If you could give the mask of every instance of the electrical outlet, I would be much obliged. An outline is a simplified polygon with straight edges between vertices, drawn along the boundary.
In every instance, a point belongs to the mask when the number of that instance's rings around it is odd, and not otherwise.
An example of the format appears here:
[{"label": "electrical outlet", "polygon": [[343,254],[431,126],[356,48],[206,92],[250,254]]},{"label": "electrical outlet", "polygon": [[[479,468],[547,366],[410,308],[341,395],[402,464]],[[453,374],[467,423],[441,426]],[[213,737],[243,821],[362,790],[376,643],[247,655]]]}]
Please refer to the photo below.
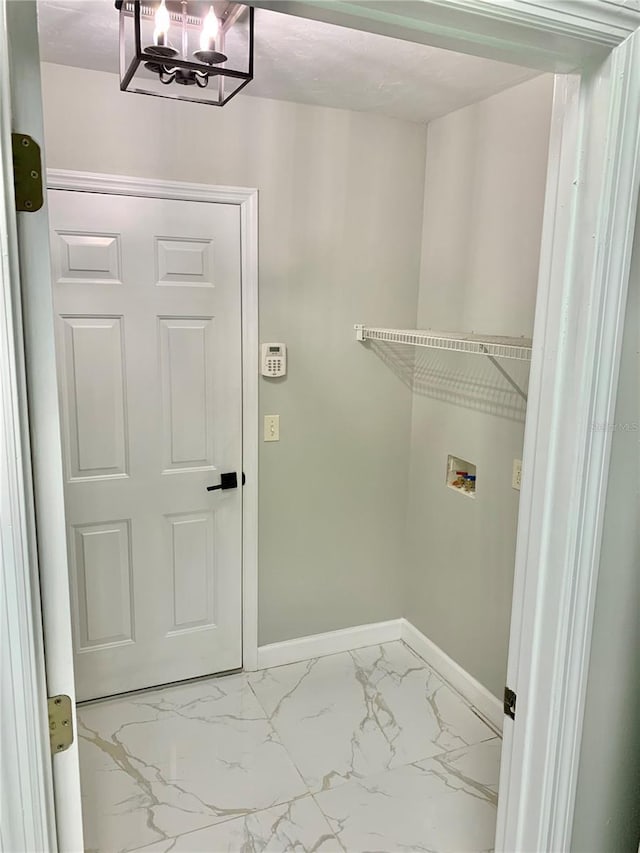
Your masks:
[{"label": "electrical outlet", "polygon": [[521,489],[522,460],[513,459],[512,482],[512,488],[517,490]]},{"label": "electrical outlet", "polygon": [[264,415],[264,441],[279,441],[279,415]]}]

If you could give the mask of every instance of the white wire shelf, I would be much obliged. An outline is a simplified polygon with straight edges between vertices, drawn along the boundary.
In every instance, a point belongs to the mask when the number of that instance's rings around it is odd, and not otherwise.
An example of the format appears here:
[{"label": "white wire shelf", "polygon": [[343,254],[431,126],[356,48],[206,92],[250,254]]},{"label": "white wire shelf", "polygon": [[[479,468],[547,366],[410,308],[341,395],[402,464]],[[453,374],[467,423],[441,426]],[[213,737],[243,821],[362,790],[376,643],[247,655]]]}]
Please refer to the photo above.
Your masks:
[{"label": "white wire shelf", "polygon": [[452,333],[428,330],[410,330],[370,327],[358,324],[354,327],[356,331],[356,337],[358,341],[375,340],[452,351],[525,361],[531,361],[531,339],[520,337],[485,336],[487,335]]}]

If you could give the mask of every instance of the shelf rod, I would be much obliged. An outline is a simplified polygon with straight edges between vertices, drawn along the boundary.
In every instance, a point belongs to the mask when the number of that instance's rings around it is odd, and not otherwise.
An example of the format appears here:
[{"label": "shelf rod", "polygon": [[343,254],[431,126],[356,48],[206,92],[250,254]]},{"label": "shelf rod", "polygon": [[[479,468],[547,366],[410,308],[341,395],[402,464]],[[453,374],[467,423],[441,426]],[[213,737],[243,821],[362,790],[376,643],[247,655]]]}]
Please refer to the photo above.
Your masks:
[{"label": "shelf rod", "polygon": [[449,351],[462,352],[469,354],[490,355],[495,358],[531,361],[531,341],[524,338],[512,338],[497,336],[465,335],[431,331],[366,327],[360,324],[355,326],[357,340],[362,341],[373,340]]},{"label": "shelf rod", "polygon": [[357,340],[363,342],[369,339],[408,344],[416,346],[425,346],[440,349],[485,355],[503,377],[526,403],[528,398],[525,392],[498,361],[496,357],[511,358],[529,361],[531,352],[531,343],[527,346],[522,339],[497,338],[481,340],[470,338],[456,338],[436,333],[407,330],[386,329],[366,327],[362,323],[354,326]]}]

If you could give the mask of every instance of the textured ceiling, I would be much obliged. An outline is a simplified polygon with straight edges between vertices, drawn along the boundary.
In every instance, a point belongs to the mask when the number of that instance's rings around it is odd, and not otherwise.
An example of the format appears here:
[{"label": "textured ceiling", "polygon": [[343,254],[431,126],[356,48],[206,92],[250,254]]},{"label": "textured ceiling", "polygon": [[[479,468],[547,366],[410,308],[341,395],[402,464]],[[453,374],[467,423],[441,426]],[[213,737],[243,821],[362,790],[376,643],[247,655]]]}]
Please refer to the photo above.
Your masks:
[{"label": "textured ceiling", "polygon": [[[254,81],[244,90],[245,94],[318,105],[373,112],[417,122],[424,122],[503,90],[535,75],[533,70],[331,25],[260,9],[256,11]],[[45,61],[102,71],[118,73],[118,16],[112,0],[38,0],[41,58]]]}]

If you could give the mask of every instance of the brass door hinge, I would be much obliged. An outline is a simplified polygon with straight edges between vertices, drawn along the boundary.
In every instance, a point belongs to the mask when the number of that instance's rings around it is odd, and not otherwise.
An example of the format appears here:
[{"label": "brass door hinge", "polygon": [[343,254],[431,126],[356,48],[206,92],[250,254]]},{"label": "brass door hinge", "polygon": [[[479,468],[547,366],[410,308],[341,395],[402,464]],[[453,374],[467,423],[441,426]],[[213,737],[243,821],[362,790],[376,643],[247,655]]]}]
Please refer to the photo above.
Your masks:
[{"label": "brass door hinge", "polygon": [[512,719],[515,719],[516,704],[517,696],[515,692],[508,687],[505,687],[504,694],[504,714]]},{"label": "brass door hinge", "polygon": [[21,212],[35,212],[43,206],[42,168],[40,146],[28,134],[12,133],[12,146],[16,211]]},{"label": "brass door hinge", "polygon": [[56,754],[65,750],[72,744],[74,739],[73,726],[72,706],[70,697],[66,695],[56,695],[48,699],[49,732],[50,736],[51,753]]}]

